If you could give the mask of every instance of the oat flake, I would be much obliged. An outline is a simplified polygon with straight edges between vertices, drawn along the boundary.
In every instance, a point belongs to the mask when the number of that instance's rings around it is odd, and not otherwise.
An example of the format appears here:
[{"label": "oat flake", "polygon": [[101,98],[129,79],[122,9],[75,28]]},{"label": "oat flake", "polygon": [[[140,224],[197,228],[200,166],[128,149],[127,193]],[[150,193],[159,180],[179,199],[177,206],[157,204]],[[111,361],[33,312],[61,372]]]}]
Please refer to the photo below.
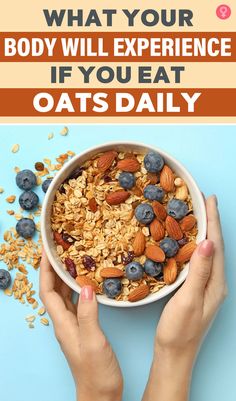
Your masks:
[{"label": "oat flake", "polygon": [[11,151],[13,152],[11,153],[17,153],[18,152],[20,148],[19,144],[14,144],[12,147]]}]

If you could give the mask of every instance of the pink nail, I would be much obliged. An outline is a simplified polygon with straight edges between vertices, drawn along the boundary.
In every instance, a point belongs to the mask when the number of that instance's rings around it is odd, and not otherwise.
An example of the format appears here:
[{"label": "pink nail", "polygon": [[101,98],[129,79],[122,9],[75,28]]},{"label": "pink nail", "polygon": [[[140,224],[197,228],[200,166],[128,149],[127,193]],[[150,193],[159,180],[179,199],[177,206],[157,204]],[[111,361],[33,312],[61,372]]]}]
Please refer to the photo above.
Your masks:
[{"label": "pink nail", "polygon": [[90,286],[84,286],[83,288],[82,286],[81,292],[81,296],[80,294],[81,299],[83,302],[86,301],[92,301],[93,297],[93,288]]},{"label": "pink nail", "polygon": [[214,245],[212,241],[210,240],[204,240],[200,245],[198,249],[199,254],[202,256],[207,257],[211,257],[213,255]]}]

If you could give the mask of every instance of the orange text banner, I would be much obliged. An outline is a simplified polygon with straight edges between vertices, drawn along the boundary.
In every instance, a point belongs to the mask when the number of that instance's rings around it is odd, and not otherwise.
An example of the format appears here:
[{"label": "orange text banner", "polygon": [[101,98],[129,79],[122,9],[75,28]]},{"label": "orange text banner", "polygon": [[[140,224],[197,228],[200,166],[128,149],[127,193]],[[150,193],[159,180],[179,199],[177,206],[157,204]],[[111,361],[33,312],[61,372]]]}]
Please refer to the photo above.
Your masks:
[{"label": "orange text banner", "polygon": [[[2,32],[0,35],[0,62],[30,62],[34,61],[43,62],[70,62],[74,61],[113,62],[123,61],[135,62],[174,61],[189,62],[193,61],[202,62],[232,62],[236,61],[236,32],[223,32],[219,33],[209,32],[161,32],[118,32],[89,32],[40,32],[27,32],[23,33],[19,32]],[[73,54],[68,49],[68,42],[72,42]]]},{"label": "orange text banner", "polygon": [[[6,117],[11,116],[16,117],[20,116],[27,117],[47,117],[56,116],[83,117],[94,116],[92,117],[113,116],[142,117],[183,116],[232,117],[236,117],[236,89],[162,89],[158,91],[155,89],[129,89],[125,91],[120,89],[109,89],[103,90],[94,88],[89,90],[83,89],[18,89],[9,89],[5,88],[0,90],[1,105],[0,112],[0,117]],[[44,95],[38,103],[43,110],[48,104],[52,104],[46,112],[39,112],[35,106],[35,100],[41,93],[47,95],[47,99]],[[197,95],[194,107],[194,112],[190,112],[191,104],[187,103],[186,99],[196,96]],[[99,101],[97,96],[100,92],[103,98],[103,102]],[[123,109],[119,111],[122,105]]]}]

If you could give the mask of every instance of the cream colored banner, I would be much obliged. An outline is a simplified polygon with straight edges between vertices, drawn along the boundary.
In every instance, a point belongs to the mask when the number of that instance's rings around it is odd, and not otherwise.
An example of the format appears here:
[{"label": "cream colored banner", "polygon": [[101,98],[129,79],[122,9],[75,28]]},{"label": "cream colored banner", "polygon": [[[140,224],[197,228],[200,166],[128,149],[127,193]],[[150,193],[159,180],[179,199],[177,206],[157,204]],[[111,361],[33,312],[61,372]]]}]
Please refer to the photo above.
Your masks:
[{"label": "cream colored banner", "polygon": [[[219,19],[216,15],[216,8],[226,1],[216,0],[178,0],[170,0],[166,1],[156,0],[143,1],[137,0],[113,0],[112,2],[109,0],[82,0],[78,1],[70,0],[50,0],[46,1],[40,0],[35,1],[21,0],[9,0],[1,3],[0,23],[1,31],[68,31],[72,30],[95,31],[124,31],[128,30],[141,31],[190,31],[235,31],[236,27],[236,9],[235,0],[229,0],[225,3],[232,8],[232,14],[230,18],[226,20]],[[83,9],[84,21],[86,22],[89,10],[96,9],[101,19],[102,27],[97,27],[92,25],[89,27],[84,26],[80,27],[76,26],[68,27],[66,16],[61,27],[48,27],[43,13],[43,9],[58,9],[73,9],[75,13],[79,9]],[[145,27],[141,22],[141,15],[143,11],[148,9],[153,9],[159,12],[164,9],[191,9],[193,12],[193,28],[183,27],[179,28],[178,23],[178,11],[176,16],[177,22],[174,26],[168,27],[163,26],[160,21],[155,27]],[[127,9],[131,11],[135,9],[140,10],[135,19],[135,27],[127,27],[127,19],[123,14],[122,9]],[[114,26],[106,28],[106,17],[100,11],[104,9],[117,9],[117,14],[113,16]]]},{"label": "cream colored banner", "polygon": [[[235,63],[225,63],[222,68],[222,63],[164,63],[165,70],[171,83],[167,84],[162,82],[149,84],[149,83],[138,84],[138,71],[139,63],[132,63],[132,79],[125,85],[118,82],[116,78],[110,83],[105,84],[99,83],[96,77],[97,70],[104,65],[102,63],[63,63],[63,65],[72,66],[72,77],[65,79],[65,84],[50,84],[50,63],[1,63],[0,88],[45,88],[49,87],[54,88],[61,88],[65,87],[70,88],[114,88],[119,87],[124,89],[140,87],[140,90],[145,87],[164,88],[170,88],[174,87],[179,88],[231,88],[236,87],[236,82]],[[84,84],[83,79],[83,74],[78,70],[78,66],[82,66],[87,69],[92,65],[96,66],[94,70],[91,74],[91,78],[89,84]],[[173,84],[174,72],[170,70],[172,66],[181,66],[184,65],[185,69],[181,74],[181,84]],[[142,63],[142,66],[151,66],[151,80],[154,81],[160,65],[152,63]],[[118,64],[109,62],[109,66],[116,70]],[[126,63],[118,63],[123,68],[125,68]],[[53,63],[54,66],[58,66],[62,63]]]}]

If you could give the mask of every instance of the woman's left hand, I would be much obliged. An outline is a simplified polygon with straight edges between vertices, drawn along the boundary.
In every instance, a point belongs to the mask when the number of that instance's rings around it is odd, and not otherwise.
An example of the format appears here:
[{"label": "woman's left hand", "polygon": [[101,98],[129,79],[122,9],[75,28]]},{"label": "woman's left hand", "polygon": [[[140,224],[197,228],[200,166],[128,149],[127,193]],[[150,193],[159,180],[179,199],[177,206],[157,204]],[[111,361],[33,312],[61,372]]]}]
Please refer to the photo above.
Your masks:
[{"label": "woman's left hand", "polygon": [[86,286],[82,288],[78,304],[78,306],[74,305],[71,299],[72,291],[56,274],[50,264],[44,251],[43,254],[40,269],[40,297],[46,308],[53,322],[56,337],[67,360],[75,381],[77,393],[77,400],[82,401],[120,401],[122,397],[123,383],[122,373],[115,355],[110,345],[100,327],[98,319],[98,307],[95,293],[93,291],[92,287]]}]

